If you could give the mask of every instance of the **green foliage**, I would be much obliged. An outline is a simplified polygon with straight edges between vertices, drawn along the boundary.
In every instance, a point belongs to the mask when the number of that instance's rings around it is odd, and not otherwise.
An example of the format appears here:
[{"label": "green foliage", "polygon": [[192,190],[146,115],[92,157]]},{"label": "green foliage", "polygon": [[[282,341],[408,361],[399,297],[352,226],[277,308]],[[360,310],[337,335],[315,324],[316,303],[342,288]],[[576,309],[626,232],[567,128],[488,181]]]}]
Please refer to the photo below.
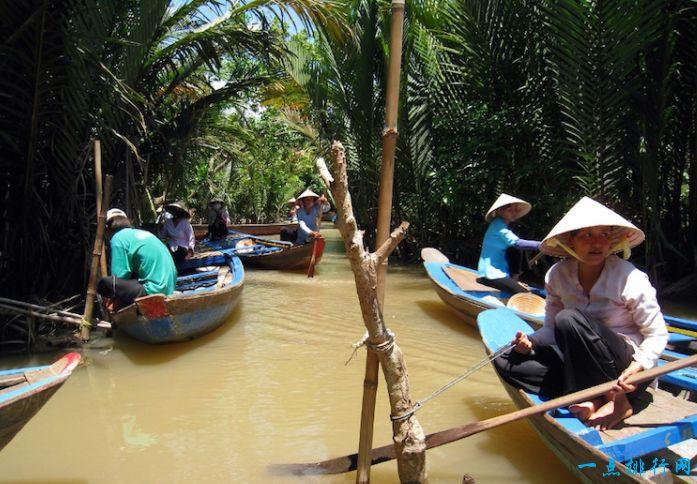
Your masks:
[{"label": "green foliage", "polygon": [[[589,195],[607,203],[645,228],[648,236],[640,259],[661,278],[674,278],[694,269],[697,258],[695,129],[696,4],[686,0],[619,1],[611,0],[550,2],[545,0],[449,0],[441,2],[407,1],[403,55],[398,149],[396,165],[394,219],[407,219],[412,223],[406,247],[409,256],[416,256],[418,246],[437,245],[464,262],[475,263],[484,227],[483,213],[499,192],[506,191],[530,200],[535,208],[517,231],[531,238],[541,238],[579,196]],[[347,144],[354,201],[360,221],[369,234],[373,232],[378,180],[388,13],[387,2],[347,1],[343,3],[355,33],[349,41],[319,32],[311,44],[296,42],[289,47],[293,55],[286,63],[289,79],[280,94],[292,93],[293,104],[316,127],[322,147],[335,137]],[[306,94],[306,105],[299,100],[298,88]]]},{"label": "green foliage", "polygon": [[[239,146],[225,138],[235,130],[218,121],[222,107],[234,106],[271,79],[283,51],[282,32],[266,20],[269,16],[292,13],[301,23],[324,22],[328,30],[339,32],[343,23],[332,1],[306,0],[231,1],[117,0],[31,0],[0,3],[0,65],[4,74],[0,84],[0,135],[3,157],[0,171],[5,192],[0,207],[4,225],[0,245],[0,286],[9,292],[46,294],[50,287],[59,292],[84,285],[84,259],[91,245],[90,226],[95,217],[94,186],[90,139],[96,137],[102,141],[104,173],[114,174],[113,204],[124,208],[136,222],[153,217],[149,191],[166,196],[182,194],[203,156],[233,156]],[[234,67],[222,72],[225,62]]]}]

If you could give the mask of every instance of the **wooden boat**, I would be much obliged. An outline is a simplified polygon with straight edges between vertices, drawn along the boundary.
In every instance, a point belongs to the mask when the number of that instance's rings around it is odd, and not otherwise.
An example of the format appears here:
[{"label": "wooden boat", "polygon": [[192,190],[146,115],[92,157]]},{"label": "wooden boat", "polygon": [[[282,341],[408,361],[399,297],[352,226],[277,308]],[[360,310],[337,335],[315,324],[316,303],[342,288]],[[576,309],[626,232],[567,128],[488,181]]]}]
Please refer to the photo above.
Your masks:
[{"label": "wooden boat", "polygon": [[[624,483],[674,482],[672,473],[681,459],[692,459],[695,453],[693,436],[697,435],[697,403],[676,397],[663,389],[651,390],[643,403],[644,408],[626,420],[621,427],[603,432],[587,427],[565,408],[532,417],[528,421],[565,466],[581,481],[590,483],[599,482],[605,478]],[[517,331],[532,332],[531,326],[507,309],[499,309],[483,311],[478,318],[478,327],[487,352],[491,354],[511,341]],[[697,388],[697,371],[693,368],[686,368],[660,378],[661,385],[672,385],[674,389],[694,392]],[[542,401],[538,396],[518,389],[501,380],[506,390],[517,407],[521,409],[538,404]],[[667,473],[650,471],[652,464],[666,462],[670,468]],[[642,462],[644,472],[638,472],[641,466]]]},{"label": "wooden boat", "polygon": [[[293,230],[297,229],[297,222],[279,222],[281,223],[258,224],[229,224],[227,229],[258,236],[264,236],[280,234],[282,228],[287,228]],[[195,238],[200,241],[206,234],[208,230],[208,226],[205,224],[192,224],[194,231]]]},{"label": "wooden boat", "polygon": [[[290,243],[258,237],[238,232],[233,232],[225,239],[213,241],[203,241],[201,245],[210,250],[222,252],[231,251],[242,260],[245,266],[264,269],[289,270],[308,269],[311,264],[317,265],[321,260],[325,245],[325,238],[319,237],[311,240],[308,244],[300,245],[294,245]],[[240,242],[249,241],[249,246],[240,246]],[[205,248],[199,252],[205,257]]]},{"label": "wooden boat", "polygon": [[[476,271],[470,268],[450,263],[441,253],[441,257],[425,257],[424,267],[439,296],[453,312],[471,326],[476,326],[476,318],[483,311],[500,307],[506,307],[511,295],[476,282],[478,276]],[[670,343],[686,342],[697,336],[697,321],[665,315],[663,316],[671,332]],[[542,326],[544,318],[544,310],[541,306],[539,311],[528,312],[511,307],[507,307],[515,314],[536,328]],[[545,297],[545,291],[531,286],[531,291],[541,297]]]},{"label": "wooden boat", "polygon": [[153,344],[159,344],[186,341],[210,332],[222,325],[229,317],[239,300],[244,284],[244,269],[240,259],[228,254],[223,254],[225,265],[204,268],[201,260],[188,262],[188,269],[195,270],[191,274],[182,276],[177,279],[177,289],[171,297],[160,294],[149,295],[137,299],[134,303],[111,314],[111,318],[119,330],[140,341]]},{"label": "wooden boat", "polygon": [[2,450],[24,426],[42,407],[70,376],[82,357],[77,353],[68,353],[50,366],[31,367],[6,370],[0,371],[0,450]]},{"label": "wooden boat", "polygon": [[[428,275],[434,286],[438,295],[448,306],[452,311],[470,325],[475,326],[476,318],[482,311],[498,307],[505,307],[508,300],[511,295],[481,284],[476,281],[478,277],[477,272],[472,269],[447,262],[431,261],[425,261],[424,266]],[[541,326],[544,316],[544,311],[533,314],[527,312],[511,309],[520,317],[537,327]],[[543,296],[543,292],[533,288],[539,296]]]}]

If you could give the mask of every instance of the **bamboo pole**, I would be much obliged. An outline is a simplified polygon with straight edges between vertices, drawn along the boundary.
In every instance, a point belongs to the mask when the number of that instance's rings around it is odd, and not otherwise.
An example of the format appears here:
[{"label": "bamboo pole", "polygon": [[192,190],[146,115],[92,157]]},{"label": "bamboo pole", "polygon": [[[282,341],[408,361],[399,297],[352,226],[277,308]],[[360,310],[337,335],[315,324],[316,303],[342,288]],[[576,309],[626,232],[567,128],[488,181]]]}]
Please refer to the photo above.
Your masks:
[{"label": "bamboo pole", "polygon": [[82,328],[80,336],[83,341],[89,340],[94,301],[96,296],[96,289],[98,268],[102,252],[104,235],[106,220],[106,212],[110,202],[112,179],[112,175],[107,175],[105,181],[104,198],[99,217],[95,239],[89,280],[86,297],[84,314],[82,320]]},{"label": "bamboo pole", "polygon": [[[96,139],[94,141],[94,152],[95,174],[96,198],[96,211],[97,223],[99,223],[99,218],[101,213],[103,194],[103,183],[101,157],[101,144],[100,140]],[[100,258],[100,272],[101,276],[108,276],[106,254],[102,251]]]},{"label": "bamboo pole", "polygon": [[[380,247],[389,237],[392,205],[394,161],[398,131],[397,126],[404,11],[404,0],[392,0],[392,11],[390,35],[390,52],[386,94],[386,128],[383,134],[383,144],[377,229],[376,247]],[[366,483],[370,481],[370,451],[372,447],[375,407],[379,367],[378,356],[368,348],[366,355],[366,360],[358,454],[358,468],[356,483]],[[384,300],[387,265],[387,258],[377,267],[377,291],[380,308],[384,309]]]}]

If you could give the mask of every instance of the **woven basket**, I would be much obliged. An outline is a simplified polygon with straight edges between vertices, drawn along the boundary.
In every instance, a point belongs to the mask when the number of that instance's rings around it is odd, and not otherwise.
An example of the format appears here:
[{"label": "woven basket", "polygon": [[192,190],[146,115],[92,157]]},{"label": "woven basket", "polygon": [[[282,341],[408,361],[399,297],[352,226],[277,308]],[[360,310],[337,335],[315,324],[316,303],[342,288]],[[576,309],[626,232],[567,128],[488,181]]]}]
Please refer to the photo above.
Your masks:
[{"label": "woven basket", "polygon": [[530,314],[544,314],[545,310],[545,299],[533,293],[517,293],[510,298],[507,303],[507,307],[522,312]]}]

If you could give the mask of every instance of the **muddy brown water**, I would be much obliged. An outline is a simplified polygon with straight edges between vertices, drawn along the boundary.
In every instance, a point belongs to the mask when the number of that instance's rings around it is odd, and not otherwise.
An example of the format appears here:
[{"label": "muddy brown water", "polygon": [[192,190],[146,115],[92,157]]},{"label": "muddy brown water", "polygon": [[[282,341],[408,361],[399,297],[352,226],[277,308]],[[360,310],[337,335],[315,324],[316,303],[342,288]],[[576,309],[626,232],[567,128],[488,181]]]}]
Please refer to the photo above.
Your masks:
[{"label": "muddy brown water", "polygon": [[[189,343],[157,347],[137,343],[124,337],[95,341],[92,348],[82,351],[85,363],[0,454],[0,482],[30,483],[104,482],[108,483],[201,482],[347,483],[355,481],[355,473],[335,476],[299,477],[274,476],[265,471],[268,464],[319,460],[355,452],[357,447],[365,354],[362,350],[348,366],[344,364],[351,353],[351,345],[364,334],[353,279],[337,230],[326,230],[327,250],[313,280],[298,272],[247,271],[242,301],[228,322],[216,332]],[[405,355],[414,399],[422,398],[485,357],[477,333],[449,312],[434,291],[421,266],[390,268],[386,301],[386,319]],[[568,482],[573,479],[526,422],[517,422],[427,452],[428,472],[432,483],[460,483],[465,472],[481,483],[537,482]],[[417,415],[427,433],[499,415],[515,409],[489,366],[426,405]],[[377,399],[374,445],[390,443],[389,405],[382,380]],[[388,462],[372,468],[373,483],[397,482],[396,463]],[[0,362],[2,368],[48,363],[57,355],[42,355],[31,359],[17,358]]]}]

